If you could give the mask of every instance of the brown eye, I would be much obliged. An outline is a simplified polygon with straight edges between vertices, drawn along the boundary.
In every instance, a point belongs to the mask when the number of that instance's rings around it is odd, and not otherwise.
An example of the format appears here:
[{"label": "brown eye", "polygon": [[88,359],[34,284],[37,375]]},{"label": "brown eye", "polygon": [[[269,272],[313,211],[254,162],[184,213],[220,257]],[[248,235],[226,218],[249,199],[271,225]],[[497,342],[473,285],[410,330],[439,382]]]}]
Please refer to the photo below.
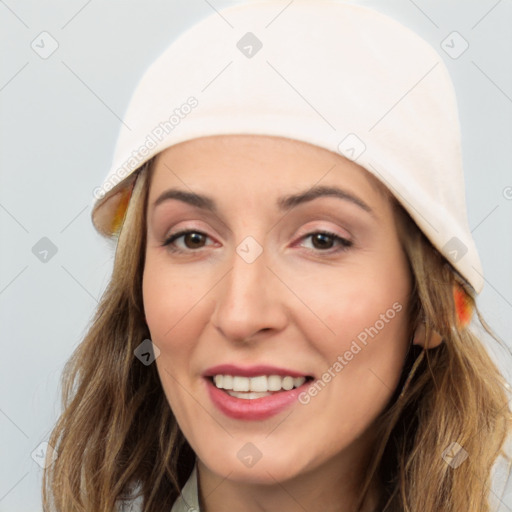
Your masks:
[{"label": "brown eye", "polygon": [[204,240],[205,236],[201,233],[194,232],[190,232],[190,233],[184,235],[184,242],[187,247],[192,249],[196,249],[202,245],[200,244],[204,243]]},{"label": "brown eye", "polygon": [[331,248],[334,242],[334,240],[332,236],[324,234],[325,233],[317,233],[312,236],[312,241],[315,248],[323,249],[327,249]]},{"label": "brown eye", "polygon": [[[192,230],[186,231],[181,231],[172,235],[168,238],[167,238],[163,244],[164,246],[168,246],[171,251],[182,251],[198,249],[202,248],[204,243],[208,237],[207,235],[201,232]],[[184,248],[176,247],[173,246],[174,242],[183,237]]]},{"label": "brown eye", "polygon": [[313,249],[321,251],[326,251],[332,249],[336,242],[341,246],[340,248],[334,251],[334,252],[346,250],[354,244],[350,241],[339,236],[334,233],[328,232],[315,232],[304,236],[303,239],[311,238]]}]

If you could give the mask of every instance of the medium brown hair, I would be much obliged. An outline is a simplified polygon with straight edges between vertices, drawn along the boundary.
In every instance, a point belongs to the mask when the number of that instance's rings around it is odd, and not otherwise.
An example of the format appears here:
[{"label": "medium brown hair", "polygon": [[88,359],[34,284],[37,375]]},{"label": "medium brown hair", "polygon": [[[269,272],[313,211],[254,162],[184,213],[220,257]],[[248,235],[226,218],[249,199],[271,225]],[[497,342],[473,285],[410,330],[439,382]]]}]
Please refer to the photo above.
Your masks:
[{"label": "medium brown hair", "polygon": [[[46,512],[110,512],[140,495],[144,512],[170,510],[193,467],[195,456],[179,428],[165,396],[155,365],[144,366],[134,355],[134,350],[151,335],[145,322],[142,297],[142,279],[145,259],[147,202],[150,182],[150,168],[154,158],[139,170],[117,243],[112,277],[103,295],[84,339],[65,366],[62,378],[62,412],[48,442],[57,450],[58,458],[43,474],[43,505]],[[444,337],[440,347],[425,349],[411,344],[397,391],[373,426],[378,432],[378,439],[361,492],[360,506],[372,481],[378,480],[382,487],[382,502],[378,512],[490,512],[488,500],[492,465],[500,455],[511,426],[512,416],[508,405],[507,384],[480,341],[467,327],[458,327],[453,295],[453,284],[464,281],[425,237],[402,207],[395,201],[396,220],[403,248],[408,258],[414,284],[410,302],[411,326],[425,322],[428,337],[432,329]],[[470,455],[458,468],[451,467],[441,455],[455,441]],[[479,313],[475,304],[475,310],[484,329],[499,342]],[[474,303],[472,289],[466,287],[469,296]]]}]

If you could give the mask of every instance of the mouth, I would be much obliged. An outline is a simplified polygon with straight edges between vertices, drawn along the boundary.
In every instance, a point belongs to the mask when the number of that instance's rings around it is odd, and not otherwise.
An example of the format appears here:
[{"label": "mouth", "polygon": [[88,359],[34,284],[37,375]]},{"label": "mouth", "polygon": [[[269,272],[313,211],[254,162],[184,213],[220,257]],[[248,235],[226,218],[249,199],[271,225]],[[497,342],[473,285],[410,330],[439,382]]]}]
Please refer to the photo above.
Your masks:
[{"label": "mouth", "polygon": [[297,404],[299,397],[309,386],[314,377],[303,372],[271,365],[261,364],[249,366],[234,364],[222,364],[209,368],[202,374],[206,387],[206,391],[213,405],[223,414],[233,419],[249,421],[264,420],[272,417]]},{"label": "mouth", "polygon": [[259,375],[250,377],[238,375],[224,374],[217,374],[206,377],[215,387],[230,396],[235,398],[247,400],[255,400],[296,389],[313,380],[313,376],[269,375]]}]

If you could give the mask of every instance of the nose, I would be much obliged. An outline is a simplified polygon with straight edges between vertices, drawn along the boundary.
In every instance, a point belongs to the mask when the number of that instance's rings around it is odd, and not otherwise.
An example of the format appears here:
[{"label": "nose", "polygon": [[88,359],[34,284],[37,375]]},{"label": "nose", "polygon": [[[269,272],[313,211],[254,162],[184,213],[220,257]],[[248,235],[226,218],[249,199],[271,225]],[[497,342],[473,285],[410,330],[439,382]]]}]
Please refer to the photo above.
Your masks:
[{"label": "nose", "polygon": [[254,261],[249,262],[234,251],[231,268],[216,287],[215,306],[212,316],[212,322],[215,327],[225,338],[236,342],[252,340],[261,338],[261,333],[266,332],[265,337],[272,332],[278,332],[285,328],[287,321],[287,312],[285,304],[285,297],[286,293],[290,294],[286,287],[269,265],[270,261],[265,250]]}]

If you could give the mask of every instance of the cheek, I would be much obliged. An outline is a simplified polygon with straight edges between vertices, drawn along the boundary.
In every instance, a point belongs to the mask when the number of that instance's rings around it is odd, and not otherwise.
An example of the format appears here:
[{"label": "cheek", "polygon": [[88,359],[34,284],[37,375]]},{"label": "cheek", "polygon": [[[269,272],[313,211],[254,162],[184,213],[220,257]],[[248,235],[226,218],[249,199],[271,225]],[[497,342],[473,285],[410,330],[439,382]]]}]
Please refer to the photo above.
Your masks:
[{"label": "cheek", "polygon": [[[360,411],[361,419],[378,414],[394,391],[400,377],[409,344],[409,330],[408,307],[411,282],[406,262],[397,251],[388,259],[374,259],[370,264],[344,269],[340,268],[333,280],[333,274],[317,275],[314,288],[312,282],[308,283],[308,305],[318,318],[311,323],[311,315],[300,320],[302,329],[321,356],[325,366],[325,372],[320,380],[327,380],[339,404]],[[298,293],[306,293],[304,288]]]},{"label": "cheek", "polygon": [[[370,399],[376,387],[369,384],[374,383],[385,395],[396,386],[402,369],[409,341],[408,336],[407,297],[373,290],[370,294],[359,291],[349,292],[346,288],[344,293],[334,299],[332,304],[328,304],[329,312],[324,318],[331,331],[323,330],[324,335],[320,336],[310,329],[310,334],[316,347],[321,353],[328,369],[336,363],[335,373],[343,376],[338,382],[350,396],[360,399],[366,394]],[[377,395],[381,394],[377,389]]]},{"label": "cheek", "polygon": [[143,301],[146,320],[154,342],[158,341],[166,345],[179,342],[180,337],[175,335],[185,325],[193,327],[193,323],[187,322],[187,316],[195,313],[195,308],[200,306],[204,291],[197,279],[183,271],[179,266],[171,266],[160,258],[150,255],[146,261],[142,282]]},{"label": "cheek", "polygon": [[[310,310],[317,317],[317,321],[311,323],[310,334],[314,339],[325,341],[321,345],[334,347],[338,341],[342,343],[355,338],[360,334],[361,341],[364,341],[365,333],[374,326],[387,335],[398,334],[403,331],[403,325],[407,323],[407,309],[410,291],[410,279],[405,267],[397,265],[386,266],[375,263],[358,267],[340,268],[333,273],[332,269],[316,274],[313,279],[302,282],[301,288],[296,288],[301,296],[307,297],[307,304]],[[344,348],[341,344],[336,348]],[[319,324],[323,328],[318,330]]]},{"label": "cheek", "polygon": [[204,307],[208,307],[208,302],[203,289],[199,289],[197,280],[191,279],[176,266],[172,267],[154,257],[150,256],[146,262],[143,278],[143,300],[146,319],[152,341],[161,352],[156,360],[156,365],[167,399],[173,410],[180,411],[185,407],[180,392],[180,383],[187,383],[190,365],[197,341],[203,328],[200,319],[205,317]]},{"label": "cheek", "polygon": [[[323,374],[317,375],[316,385],[308,390],[308,396],[302,396],[302,403],[313,412],[309,416],[319,418],[314,423],[313,430],[324,430],[324,439],[318,443],[341,450],[367,430],[388,404],[399,382],[408,346],[406,305],[385,294],[360,295],[354,292],[348,294],[348,298],[341,293],[336,306],[329,304],[330,312],[326,317],[326,322],[336,333],[315,337],[314,329],[308,329],[312,342],[324,361]],[[326,430],[323,424],[330,425]]]},{"label": "cheek", "polygon": [[190,405],[182,391],[182,385],[189,386],[188,381],[192,356],[195,348],[195,340],[199,339],[202,326],[198,320],[201,314],[202,308],[207,307],[207,301],[203,289],[198,282],[180,270],[178,266],[171,266],[154,255],[149,255],[146,260],[143,277],[142,290],[145,315],[152,341],[160,351],[159,357],[155,361],[164,392],[171,408],[178,417],[186,416]]}]

